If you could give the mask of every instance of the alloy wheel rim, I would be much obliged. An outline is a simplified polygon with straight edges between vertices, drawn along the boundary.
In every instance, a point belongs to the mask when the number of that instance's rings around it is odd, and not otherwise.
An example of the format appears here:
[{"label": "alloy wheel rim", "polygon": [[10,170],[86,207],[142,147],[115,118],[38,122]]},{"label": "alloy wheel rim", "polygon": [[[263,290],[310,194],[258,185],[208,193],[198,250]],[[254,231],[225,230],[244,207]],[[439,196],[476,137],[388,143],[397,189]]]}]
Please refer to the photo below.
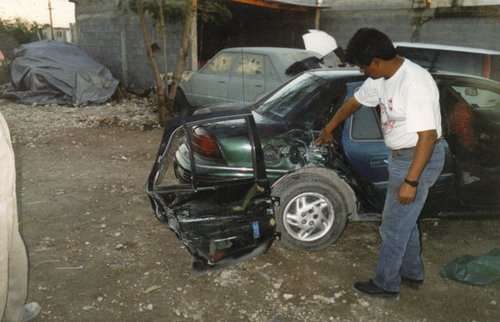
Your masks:
[{"label": "alloy wheel rim", "polygon": [[335,216],[334,208],[330,201],[322,194],[310,192],[306,192],[296,196],[287,204],[283,216],[283,223],[287,233],[296,239],[302,242],[312,242],[322,238],[329,232],[333,225]]}]

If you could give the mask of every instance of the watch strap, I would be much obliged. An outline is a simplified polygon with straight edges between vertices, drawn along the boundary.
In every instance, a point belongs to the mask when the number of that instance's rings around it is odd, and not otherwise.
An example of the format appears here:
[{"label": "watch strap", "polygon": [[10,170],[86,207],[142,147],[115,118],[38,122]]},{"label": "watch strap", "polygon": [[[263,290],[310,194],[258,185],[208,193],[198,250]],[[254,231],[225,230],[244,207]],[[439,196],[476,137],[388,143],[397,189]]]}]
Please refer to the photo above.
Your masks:
[{"label": "watch strap", "polygon": [[413,181],[409,180],[406,178],[405,177],[404,182],[413,187],[417,187],[419,182],[417,181]]}]

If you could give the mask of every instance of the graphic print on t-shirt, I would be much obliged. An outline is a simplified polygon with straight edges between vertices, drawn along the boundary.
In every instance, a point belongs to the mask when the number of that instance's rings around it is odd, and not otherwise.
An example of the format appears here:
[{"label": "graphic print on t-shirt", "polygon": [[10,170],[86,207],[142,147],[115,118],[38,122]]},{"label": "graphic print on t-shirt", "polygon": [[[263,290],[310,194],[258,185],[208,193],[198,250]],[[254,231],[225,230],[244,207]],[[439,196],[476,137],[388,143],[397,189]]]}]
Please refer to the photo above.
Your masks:
[{"label": "graphic print on t-shirt", "polygon": [[[387,112],[385,104],[383,103],[381,98],[379,98],[379,104],[381,112],[381,121],[384,134],[385,135],[389,134],[392,130],[394,127],[395,121],[390,118]],[[388,99],[389,110],[392,110],[392,98]]]}]

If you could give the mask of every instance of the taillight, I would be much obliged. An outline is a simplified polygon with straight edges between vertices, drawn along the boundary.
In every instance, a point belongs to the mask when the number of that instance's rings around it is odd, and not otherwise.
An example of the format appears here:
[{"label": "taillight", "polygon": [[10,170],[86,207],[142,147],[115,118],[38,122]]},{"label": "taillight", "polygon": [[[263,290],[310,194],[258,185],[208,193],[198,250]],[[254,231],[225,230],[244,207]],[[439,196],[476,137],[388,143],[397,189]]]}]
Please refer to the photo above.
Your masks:
[{"label": "taillight", "polygon": [[195,127],[192,132],[192,136],[191,140],[193,152],[205,157],[212,158],[221,158],[221,152],[216,141],[210,133],[202,127]]}]

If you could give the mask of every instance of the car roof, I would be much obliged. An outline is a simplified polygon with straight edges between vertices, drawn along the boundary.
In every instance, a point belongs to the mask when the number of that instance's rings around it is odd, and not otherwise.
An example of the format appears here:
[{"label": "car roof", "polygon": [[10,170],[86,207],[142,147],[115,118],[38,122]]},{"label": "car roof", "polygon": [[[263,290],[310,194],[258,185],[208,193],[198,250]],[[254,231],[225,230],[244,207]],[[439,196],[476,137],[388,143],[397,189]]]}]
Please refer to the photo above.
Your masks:
[{"label": "car roof", "polygon": [[458,73],[443,71],[433,71],[435,72],[431,72],[431,73],[435,79],[444,80],[451,80],[466,81],[479,83],[482,82],[491,86],[498,87],[500,87],[500,82],[499,82],[495,80],[474,75],[468,74]]},{"label": "car roof", "polygon": [[[341,68],[324,68],[308,70],[303,73],[310,73],[322,78],[334,80],[333,79],[349,78],[353,81],[363,81],[367,77],[356,68],[350,67],[343,67]],[[434,71],[430,73],[435,79],[440,80],[454,80],[462,82],[464,81],[488,84],[490,86],[496,87],[500,87],[500,82],[490,79],[474,75],[453,72],[443,71]]]},{"label": "car roof", "polygon": [[353,81],[363,80],[367,78],[364,74],[360,72],[358,68],[350,67],[340,67],[336,68],[324,68],[312,69],[304,71],[303,73],[307,73],[315,75],[315,76],[330,80],[341,79],[349,79]]},{"label": "car roof", "polygon": [[394,42],[394,47],[398,47],[417,48],[426,49],[442,50],[451,51],[471,53],[485,54],[494,55],[500,55],[499,51],[492,50],[480,48],[467,47],[461,46],[445,45],[425,43],[400,42],[399,42]]},{"label": "car roof", "polygon": [[[337,68],[324,68],[312,69],[304,71],[303,73],[308,73],[322,78],[331,80],[338,79],[343,79],[348,78],[354,81],[363,81],[367,78],[364,74],[360,72],[358,68],[352,67],[341,67]],[[439,70],[430,72],[432,76],[436,79],[445,80],[455,80],[475,82],[482,82],[487,83],[492,86],[500,87],[500,82],[494,80],[474,75],[473,75]]]},{"label": "car roof", "polygon": [[229,47],[231,48],[226,48],[221,50],[221,51],[228,52],[236,52],[255,53],[278,54],[298,52],[306,52],[311,53],[316,56],[320,54],[315,53],[315,52],[304,49],[297,48],[283,47]]},{"label": "car roof", "polygon": [[315,52],[304,49],[283,47],[233,47],[229,48],[223,49],[218,53],[255,54],[265,55],[270,58],[273,66],[280,76],[279,77],[284,80],[294,76],[286,74],[286,70],[294,63],[304,60],[311,57],[321,58],[321,55]]},{"label": "car roof", "polygon": [[357,67],[339,67],[337,68],[321,68],[308,70],[309,72],[317,74],[321,76],[329,77],[340,76],[350,76],[363,75]]}]

